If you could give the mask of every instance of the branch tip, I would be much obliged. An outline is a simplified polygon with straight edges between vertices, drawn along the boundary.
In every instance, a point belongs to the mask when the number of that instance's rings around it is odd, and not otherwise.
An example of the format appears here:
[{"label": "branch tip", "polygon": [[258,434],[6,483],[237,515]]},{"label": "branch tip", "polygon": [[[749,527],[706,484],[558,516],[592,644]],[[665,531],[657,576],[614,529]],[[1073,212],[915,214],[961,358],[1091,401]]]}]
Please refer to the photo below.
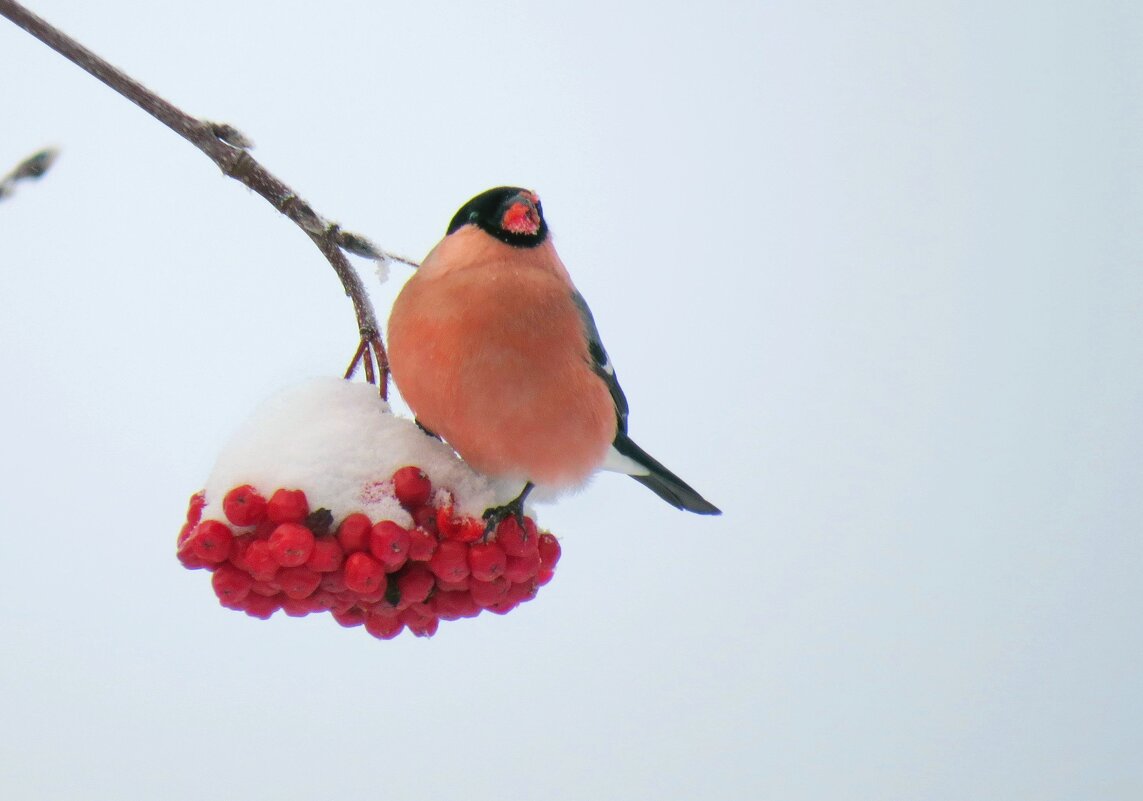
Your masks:
[{"label": "branch tip", "polygon": [[41,150],[24,159],[11,171],[0,179],[0,200],[12,194],[15,189],[15,184],[21,181],[36,180],[45,175],[59,155],[59,151],[55,148],[48,147]]},{"label": "branch tip", "polygon": [[13,174],[14,179],[30,178],[34,179],[42,177],[51,167],[60,152],[54,148],[46,148],[29,157],[17,167]]}]

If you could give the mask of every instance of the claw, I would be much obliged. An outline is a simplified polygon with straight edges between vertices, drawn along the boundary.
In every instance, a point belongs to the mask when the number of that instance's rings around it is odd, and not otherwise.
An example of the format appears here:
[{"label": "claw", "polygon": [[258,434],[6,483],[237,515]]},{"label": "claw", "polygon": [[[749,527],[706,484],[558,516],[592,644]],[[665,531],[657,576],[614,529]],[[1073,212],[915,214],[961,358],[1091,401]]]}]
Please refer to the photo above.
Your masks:
[{"label": "claw", "polygon": [[527,496],[535,486],[531,482],[527,482],[519,495],[504,505],[487,509],[482,513],[482,518],[486,523],[483,539],[485,542],[492,532],[494,532],[501,522],[510,516],[514,517],[519,525],[523,528],[524,522],[523,504]]}]

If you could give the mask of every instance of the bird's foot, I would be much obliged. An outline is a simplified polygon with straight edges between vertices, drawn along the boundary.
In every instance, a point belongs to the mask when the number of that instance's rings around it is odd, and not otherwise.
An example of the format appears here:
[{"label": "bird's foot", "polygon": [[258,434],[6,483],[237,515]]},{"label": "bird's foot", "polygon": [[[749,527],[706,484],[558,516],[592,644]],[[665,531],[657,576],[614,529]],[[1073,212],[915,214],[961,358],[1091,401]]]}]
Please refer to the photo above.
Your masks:
[{"label": "bird's foot", "polygon": [[482,541],[486,541],[489,536],[495,531],[501,522],[509,517],[514,517],[519,525],[523,526],[523,516],[522,502],[518,498],[504,505],[487,509],[483,512],[482,517],[486,524]]},{"label": "bird's foot", "polygon": [[515,498],[502,506],[492,507],[483,511],[482,518],[486,523],[482,541],[486,541],[492,532],[494,532],[501,522],[509,517],[514,517],[517,523],[523,528],[524,522],[523,504],[527,496],[533,488],[533,484],[528,482],[520,494]]}]

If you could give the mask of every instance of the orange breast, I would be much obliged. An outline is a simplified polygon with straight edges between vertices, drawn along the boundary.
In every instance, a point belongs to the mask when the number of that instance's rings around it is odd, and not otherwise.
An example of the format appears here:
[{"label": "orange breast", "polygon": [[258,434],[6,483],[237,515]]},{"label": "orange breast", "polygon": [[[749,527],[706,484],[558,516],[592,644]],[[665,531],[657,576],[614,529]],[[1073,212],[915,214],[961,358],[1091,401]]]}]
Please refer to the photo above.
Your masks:
[{"label": "orange breast", "polygon": [[499,265],[492,269],[479,268],[413,275],[395,303],[389,325],[389,347],[393,377],[401,394],[423,424],[443,437],[471,466],[484,473],[530,480],[539,484],[566,486],[581,483],[603,460],[616,432],[616,415],[609,391],[591,368],[581,322],[567,283],[548,271]]}]

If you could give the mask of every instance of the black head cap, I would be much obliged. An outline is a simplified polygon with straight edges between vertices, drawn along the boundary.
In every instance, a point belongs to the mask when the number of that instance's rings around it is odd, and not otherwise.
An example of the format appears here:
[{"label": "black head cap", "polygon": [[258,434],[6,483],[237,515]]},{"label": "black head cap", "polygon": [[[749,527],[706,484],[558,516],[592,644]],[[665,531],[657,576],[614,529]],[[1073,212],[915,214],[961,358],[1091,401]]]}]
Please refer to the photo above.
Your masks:
[{"label": "black head cap", "polygon": [[471,199],[461,207],[450,222],[447,233],[451,234],[467,224],[475,224],[492,236],[512,246],[526,248],[539,246],[547,239],[548,229],[538,196],[529,190],[516,187],[498,187],[486,191]]}]

